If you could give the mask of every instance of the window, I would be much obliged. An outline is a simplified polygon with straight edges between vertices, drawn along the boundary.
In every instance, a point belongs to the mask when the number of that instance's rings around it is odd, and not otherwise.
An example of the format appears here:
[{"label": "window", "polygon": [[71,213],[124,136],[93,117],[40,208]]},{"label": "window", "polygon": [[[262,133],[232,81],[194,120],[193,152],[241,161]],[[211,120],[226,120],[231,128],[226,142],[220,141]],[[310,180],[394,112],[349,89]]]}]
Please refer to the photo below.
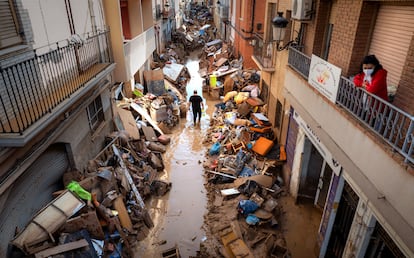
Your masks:
[{"label": "window", "polygon": [[0,0],[0,49],[8,47],[21,43],[21,38],[19,34],[19,29],[17,19],[12,0]]},{"label": "window", "polygon": [[323,47],[322,59],[327,60],[329,55],[330,44],[333,28],[333,24],[329,23],[327,28],[326,30],[324,42]]},{"label": "window", "polygon": [[400,250],[394,241],[379,223],[377,222],[374,229],[373,233],[372,233],[368,247],[364,257],[377,257],[382,258],[380,257],[397,258],[405,258],[405,256]]},{"label": "window", "polygon": [[279,128],[281,126],[282,114],[283,110],[282,109],[282,105],[280,101],[278,99],[277,101],[276,107],[275,122],[275,126]]},{"label": "window", "polygon": [[88,119],[89,121],[89,125],[93,133],[94,132],[95,132],[103,121],[104,121],[104,116],[101,98],[99,95],[95,100],[91,102],[87,108]]},{"label": "window", "polygon": [[266,81],[262,81],[262,87],[260,93],[260,97],[263,101],[267,102],[268,100],[269,90],[269,86],[264,82]]}]

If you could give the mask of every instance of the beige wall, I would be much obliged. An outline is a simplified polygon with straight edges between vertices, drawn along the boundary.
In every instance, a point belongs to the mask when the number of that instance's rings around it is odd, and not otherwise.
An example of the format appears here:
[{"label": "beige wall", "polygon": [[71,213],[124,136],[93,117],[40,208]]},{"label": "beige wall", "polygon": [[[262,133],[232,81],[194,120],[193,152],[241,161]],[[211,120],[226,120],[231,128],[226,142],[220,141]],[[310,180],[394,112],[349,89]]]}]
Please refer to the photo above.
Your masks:
[{"label": "beige wall", "polygon": [[349,177],[357,182],[357,186],[368,198],[376,209],[396,231],[410,248],[414,251],[414,242],[408,242],[414,234],[414,202],[412,202],[414,177],[406,171],[405,166],[396,161],[390,154],[391,150],[386,148],[385,144],[379,144],[377,138],[370,135],[352,118],[348,118],[346,113],[321,96],[318,92],[309,86],[307,81],[298,76],[293,70],[287,68],[285,82],[286,92],[285,96],[289,100],[293,107],[312,128],[324,144],[343,167]]},{"label": "beige wall", "polygon": [[115,63],[117,64],[114,73],[114,80],[118,82],[122,82],[127,80],[126,71],[124,51],[123,41],[122,22],[121,24],[120,6],[119,1],[107,0],[103,0],[104,6],[105,15],[107,23],[110,28],[110,34],[113,54]]},{"label": "beige wall", "polygon": [[141,0],[128,0],[128,10],[130,23],[130,27],[131,37],[132,39],[137,36],[141,34],[143,31],[143,22],[142,11]]}]

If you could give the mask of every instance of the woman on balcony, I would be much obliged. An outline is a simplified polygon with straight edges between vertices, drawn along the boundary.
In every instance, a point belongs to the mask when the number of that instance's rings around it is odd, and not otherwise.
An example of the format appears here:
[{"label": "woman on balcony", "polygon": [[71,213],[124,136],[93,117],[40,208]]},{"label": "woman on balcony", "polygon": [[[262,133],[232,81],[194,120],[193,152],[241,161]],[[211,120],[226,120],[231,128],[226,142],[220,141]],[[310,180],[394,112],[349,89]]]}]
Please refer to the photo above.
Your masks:
[{"label": "woman on balcony", "polygon": [[387,82],[387,71],[384,69],[375,55],[367,55],[363,60],[361,65],[360,72],[354,78],[354,83],[356,87],[361,87],[365,89],[369,92],[387,101],[388,101]]},{"label": "woman on balcony", "polygon": [[[384,100],[388,102],[387,81],[387,72],[382,66],[377,58],[373,55],[369,55],[364,58],[360,68],[360,72],[354,78],[354,83],[356,87],[360,87],[364,88],[368,92],[375,95]],[[385,124],[384,118],[388,115],[383,113],[385,106],[378,100],[370,96],[363,92],[362,95],[362,113],[360,113],[361,118],[371,126],[373,126],[376,131],[380,131]]]}]

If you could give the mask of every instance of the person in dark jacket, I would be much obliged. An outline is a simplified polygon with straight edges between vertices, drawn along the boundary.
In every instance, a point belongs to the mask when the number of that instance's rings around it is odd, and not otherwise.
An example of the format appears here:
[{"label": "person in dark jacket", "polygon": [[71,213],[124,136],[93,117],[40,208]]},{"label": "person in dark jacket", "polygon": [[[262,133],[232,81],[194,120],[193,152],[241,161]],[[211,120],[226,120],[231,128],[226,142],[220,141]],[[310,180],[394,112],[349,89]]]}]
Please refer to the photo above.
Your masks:
[{"label": "person in dark jacket", "polygon": [[[193,116],[193,121],[195,126],[198,117],[198,123],[200,123],[202,113],[202,109],[204,109],[203,98],[202,100],[201,96],[197,95],[197,90],[194,90],[193,94],[189,99],[189,104],[192,104],[191,105]],[[190,105],[189,105],[188,109],[190,109]]]},{"label": "person in dark jacket", "polygon": [[369,55],[364,58],[360,68],[360,72],[354,78],[354,83],[356,87],[360,87],[365,88],[368,92],[373,94],[387,101],[388,101],[387,84],[387,71],[384,69],[375,55]]}]

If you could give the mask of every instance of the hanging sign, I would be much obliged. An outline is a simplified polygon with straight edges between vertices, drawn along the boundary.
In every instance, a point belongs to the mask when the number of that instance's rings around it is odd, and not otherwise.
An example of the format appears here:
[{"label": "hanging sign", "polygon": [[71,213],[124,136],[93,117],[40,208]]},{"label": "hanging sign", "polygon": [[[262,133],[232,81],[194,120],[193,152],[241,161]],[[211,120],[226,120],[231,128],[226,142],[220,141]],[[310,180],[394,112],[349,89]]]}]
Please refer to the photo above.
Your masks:
[{"label": "hanging sign", "polygon": [[309,73],[308,79],[308,83],[318,90],[318,91],[327,98],[335,104],[338,91],[340,78],[341,74],[341,69],[331,64],[315,55],[312,55]]}]

